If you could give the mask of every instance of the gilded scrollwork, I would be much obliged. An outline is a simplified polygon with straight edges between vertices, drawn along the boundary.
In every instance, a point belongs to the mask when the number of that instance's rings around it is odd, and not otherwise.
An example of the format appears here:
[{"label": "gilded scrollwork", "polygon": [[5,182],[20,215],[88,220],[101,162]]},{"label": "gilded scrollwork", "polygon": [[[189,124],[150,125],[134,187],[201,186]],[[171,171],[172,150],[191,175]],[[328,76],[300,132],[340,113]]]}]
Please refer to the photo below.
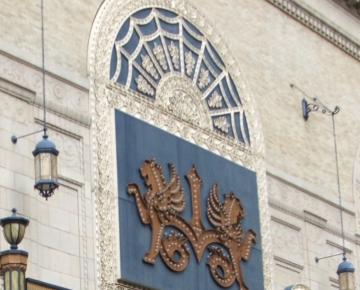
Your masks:
[{"label": "gilded scrollwork", "polygon": [[[152,230],[151,247],[143,258],[146,263],[155,264],[157,256],[160,255],[167,267],[176,272],[184,271],[187,267],[190,255],[188,244],[190,244],[194,250],[197,261],[201,260],[207,248],[210,252],[208,263],[211,274],[216,283],[222,287],[229,287],[236,282],[241,290],[248,290],[242,272],[240,263],[249,259],[256,235],[252,229],[244,231],[241,222],[245,216],[245,212],[240,200],[232,193],[225,195],[222,203],[219,194],[219,186],[215,183],[211,188],[207,201],[207,216],[213,228],[205,229],[201,216],[201,195],[202,181],[195,166],[190,169],[186,176],[191,193],[192,218],[190,223],[180,216],[185,208],[184,191],[178,174],[174,165],[169,163],[170,180],[166,181],[162,167],[154,160],[145,160],[139,171],[148,189],[145,194],[141,193],[138,184],[128,184],[128,193],[134,197],[140,218],[142,223],[150,225]],[[167,236],[165,231],[168,227],[176,229]],[[221,248],[213,245],[218,244],[226,249],[227,253]]]},{"label": "gilded scrollwork", "polygon": [[[123,1],[105,0],[98,12],[92,28],[89,45],[89,61],[90,89],[92,120],[91,127],[93,165],[93,182],[92,189],[95,203],[96,237],[97,289],[105,290],[118,289],[117,282],[119,275],[119,255],[117,215],[116,179],[114,170],[115,150],[113,118],[113,110],[117,108],[132,115],[136,116],[153,125],[161,128],[215,153],[257,172],[263,260],[263,266],[265,289],[273,289],[272,266],[272,256],[265,167],[264,160],[264,145],[261,128],[251,93],[245,84],[244,77],[239,71],[238,64],[232,57],[227,48],[205,19],[195,8],[184,1],[156,0]],[[111,58],[111,53],[120,24],[135,12],[151,6],[171,9],[180,15],[186,16],[188,20],[205,33],[204,37],[210,40],[227,66],[227,70],[232,73],[233,82],[242,93],[241,98],[242,110],[246,112],[249,130],[251,137],[251,145],[246,146],[213,130],[202,128],[190,122],[185,122],[167,110],[160,100],[154,101],[124,87],[109,83],[109,65]],[[165,55],[162,45],[158,43],[152,49],[161,69],[168,69]],[[204,114],[205,122],[209,122]]]}]

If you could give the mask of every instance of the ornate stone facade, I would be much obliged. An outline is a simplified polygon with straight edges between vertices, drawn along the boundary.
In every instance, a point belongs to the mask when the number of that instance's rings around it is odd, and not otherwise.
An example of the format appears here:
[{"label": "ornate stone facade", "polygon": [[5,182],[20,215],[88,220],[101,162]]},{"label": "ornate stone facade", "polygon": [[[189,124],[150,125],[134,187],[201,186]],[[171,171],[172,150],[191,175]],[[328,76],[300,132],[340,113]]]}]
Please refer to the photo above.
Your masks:
[{"label": "ornate stone facade", "polygon": [[[143,289],[120,281],[116,184],[114,169],[114,107],[121,110],[257,172],[262,209],[263,245],[265,260],[266,290],[281,289],[300,283],[315,289],[336,289],[338,285],[336,270],[340,261],[336,257],[315,263],[315,256],[331,255],[342,250],[340,219],[331,130],[328,119],[320,115],[312,115],[306,123],[301,117],[300,104],[303,95],[292,90],[288,84],[294,83],[310,96],[315,96],[331,107],[339,104],[341,111],[337,116],[337,126],[340,172],[345,230],[345,251],[356,269],[360,269],[359,154],[360,134],[359,115],[360,49],[359,20],[356,1],[338,0],[257,0],[227,1],[195,0],[189,5],[183,0],[120,1],[116,0],[72,1],[70,5],[59,1],[45,1],[46,94],[50,135],[60,150],[59,162],[60,188],[49,202],[42,201],[33,189],[33,161],[31,153],[40,136],[25,137],[15,146],[9,141],[12,134],[25,134],[39,129],[42,123],[42,94],[40,40],[40,12],[38,2],[2,0],[0,7],[0,217],[8,216],[13,206],[31,222],[22,245],[29,253],[27,276],[71,289]],[[138,11],[155,7],[174,12],[176,21],[170,14],[154,12],[159,23],[182,21],[178,29],[166,29],[153,44],[138,54],[134,66],[137,71],[127,84],[121,83],[120,65],[116,61],[111,72],[111,58],[123,49],[117,37],[121,26]],[[217,79],[230,75],[239,96],[238,102],[229,106],[223,96],[233,94],[225,88],[213,91]],[[210,63],[199,65],[199,55],[207,61],[215,57],[223,61],[223,70],[210,69]],[[231,132],[245,132],[245,122],[231,119],[231,113],[246,116],[248,139],[244,140]],[[188,43],[189,49],[184,49],[186,44],[180,36],[180,26],[195,40]],[[7,247],[5,240],[0,236],[0,251]],[[207,54],[205,43],[218,55]],[[145,29],[142,39],[150,39]]]},{"label": "ornate stone facade", "polygon": [[[244,76],[240,73],[235,62],[221,40],[208,25],[206,21],[197,10],[184,2],[177,3],[169,1],[148,1],[126,2],[106,1],[101,8],[95,21],[91,35],[89,55],[90,59],[89,67],[91,84],[90,93],[92,99],[94,119],[92,130],[93,140],[93,149],[95,177],[94,193],[96,197],[97,227],[97,234],[98,240],[97,249],[99,276],[98,282],[101,289],[112,289],[112,284],[118,272],[118,250],[116,232],[116,201],[114,163],[114,158],[113,154],[115,146],[113,138],[113,115],[112,111],[116,108],[142,119],[152,124],[257,172],[258,176],[259,200],[260,207],[265,285],[267,289],[272,288],[271,261],[271,248],[268,207],[265,180],[265,170],[263,160],[263,145],[261,129],[256,114],[251,94],[245,86],[243,80]],[[131,15],[149,6],[170,10],[192,22],[217,49],[228,70],[232,74],[234,83],[242,94],[242,111],[246,113],[252,145],[244,145],[238,142],[236,138],[226,137],[230,127],[225,117],[215,118],[214,125],[222,134],[212,130],[208,120],[211,113],[206,103],[199,106],[201,112],[197,117],[185,105],[188,99],[194,102],[201,102],[201,91],[210,85],[209,72],[204,68],[200,68],[199,61],[196,66],[194,74],[200,76],[192,79],[199,89],[184,90],[180,76],[184,74],[186,65],[188,74],[192,69],[190,57],[187,64],[181,61],[182,73],[171,72],[167,78],[172,78],[172,85],[174,92],[183,102],[172,103],[171,97],[167,96],[160,90],[156,95],[155,102],[132,90],[130,78],[114,85],[110,82],[108,68],[105,63],[110,63],[111,59],[108,51],[112,49],[113,43],[120,25]],[[176,68],[178,50],[173,47],[169,52],[162,42],[162,47],[158,44],[154,44],[154,56],[148,55],[152,59],[156,59],[160,62],[153,67],[161,66],[164,70],[170,67]],[[140,87],[137,81],[139,92],[153,96],[148,85]],[[118,80],[122,69],[118,65],[114,72],[113,80]],[[116,43],[116,47],[124,45],[121,39]],[[146,84],[156,81],[148,78]],[[153,89],[159,88],[154,82]],[[169,82],[165,81],[163,87],[167,86]],[[118,53],[117,60],[122,57]],[[182,54],[182,60],[187,57]],[[185,117],[187,122],[181,122]],[[191,94],[191,90],[198,91]],[[201,51],[205,48],[203,44]],[[130,55],[126,57],[131,60]]]}]

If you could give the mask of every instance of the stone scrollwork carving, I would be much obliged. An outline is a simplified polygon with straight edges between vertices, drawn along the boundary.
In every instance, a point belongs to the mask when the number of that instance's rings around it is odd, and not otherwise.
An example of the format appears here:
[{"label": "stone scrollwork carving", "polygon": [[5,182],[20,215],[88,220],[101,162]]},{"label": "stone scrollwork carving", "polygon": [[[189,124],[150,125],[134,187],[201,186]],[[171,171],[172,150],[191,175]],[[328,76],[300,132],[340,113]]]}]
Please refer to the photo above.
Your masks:
[{"label": "stone scrollwork carving", "polygon": [[142,65],[145,69],[153,78],[158,79],[159,77],[159,75],[153,63],[148,55],[145,56],[141,55],[142,63]]},{"label": "stone scrollwork carving", "polygon": [[208,102],[210,108],[214,108],[217,109],[222,107],[222,97],[216,92],[214,92],[209,99]]},{"label": "stone scrollwork carving", "polygon": [[201,99],[201,93],[194,87],[192,85],[190,81],[178,75],[173,74],[163,78],[161,83],[159,84],[157,92],[157,99],[155,103],[174,114],[174,115],[183,120],[205,129],[211,130],[211,117],[207,110],[206,105]]},{"label": "stone scrollwork carving", "polygon": [[164,51],[162,46],[155,42],[154,49],[153,47],[153,52],[157,60],[160,64],[163,70],[167,70],[167,63]]},{"label": "stone scrollwork carving", "polygon": [[354,163],[353,180],[353,194],[355,201],[355,208],[357,209],[356,213],[357,219],[357,225],[356,223],[357,228],[357,232],[360,236],[360,145],[357,150],[357,152]]},{"label": "stone scrollwork carving", "polygon": [[[261,127],[253,99],[236,62],[221,39],[196,8],[183,1],[157,0],[120,1],[112,0],[105,0],[97,14],[93,25],[89,43],[89,58],[90,92],[92,117],[91,128],[93,165],[92,163],[93,179],[92,190],[95,203],[96,239],[97,289],[107,290],[116,289],[120,271],[118,225],[118,200],[116,188],[115,157],[114,125],[113,110],[117,108],[212,152],[256,172],[258,188],[261,229],[264,281],[264,288],[268,290],[273,289],[270,225],[264,158],[264,145]],[[133,78],[128,80],[125,72],[121,73],[119,62],[123,64],[129,63],[120,43],[114,48],[114,42],[120,42],[124,34],[119,33],[119,28],[135,13],[150,7],[159,7],[165,11],[172,11],[174,17],[164,16],[159,16],[158,9],[153,9],[150,18],[144,19],[161,26],[166,19],[175,22],[182,18],[183,27],[199,38],[195,43],[186,42],[178,37],[170,39],[171,34],[158,34],[152,42],[135,51],[139,57],[131,60],[134,65],[128,67],[127,71]],[[165,93],[166,83],[163,79],[175,77],[179,75],[192,83],[181,97],[185,100],[191,99],[198,110],[198,119],[181,116],[178,112],[184,110],[176,105],[171,111],[166,103],[170,102],[170,95]],[[213,119],[227,114],[232,123],[230,128],[234,130],[241,128],[243,135],[235,131],[234,137],[226,136],[213,126]],[[209,84],[202,92],[197,85],[200,72],[204,65],[212,76]],[[175,72],[169,49],[171,39],[179,49],[180,70]],[[158,80],[142,66],[140,54],[149,56],[159,75]],[[212,108],[209,104],[209,98],[216,90],[222,98],[223,108]],[[212,56],[222,70],[210,69],[206,57]],[[141,92],[135,79],[141,75],[148,83]],[[174,87],[173,91],[181,91],[183,81],[174,81],[181,85]],[[116,66],[109,67],[115,54],[117,58]],[[152,36],[150,29],[143,43]],[[109,83],[109,70],[111,78]]]},{"label": "stone scrollwork carving", "polygon": [[[190,223],[183,219],[181,215],[185,208],[184,191],[175,167],[169,163],[170,181],[166,182],[162,168],[155,160],[146,160],[140,168],[140,174],[149,190],[143,196],[137,184],[128,184],[128,193],[134,197],[142,223],[151,225],[152,231],[151,247],[144,257],[145,263],[154,264],[159,253],[167,267],[176,272],[184,271],[187,267],[190,254],[188,248],[189,243],[194,250],[197,262],[203,257],[206,249],[210,250],[208,262],[211,274],[216,283],[223,287],[229,287],[236,282],[241,290],[248,290],[241,269],[240,262],[248,260],[256,235],[253,230],[243,231],[241,223],[245,216],[245,212],[239,199],[232,193],[225,195],[223,203],[220,201],[218,184],[214,184],[211,189],[207,201],[207,215],[213,229],[205,229],[201,217],[201,187],[202,181],[194,165],[189,171],[186,176],[191,191],[193,216]],[[174,228],[177,232],[172,231],[167,236],[165,231],[167,227]],[[224,253],[223,246],[229,253]],[[213,246],[217,244],[223,247]]]},{"label": "stone scrollwork carving", "polygon": [[227,134],[230,126],[229,125],[227,120],[226,117],[222,116],[220,117],[219,117],[215,119],[214,120],[214,125],[224,133]]},{"label": "stone scrollwork carving", "polygon": [[170,43],[169,50],[172,60],[174,67],[174,68],[178,70],[180,67],[180,63],[179,50],[177,46],[175,45],[173,41]]},{"label": "stone scrollwork carving", "polygon": [[200,75],[198,83],[200,89],[203,89],[207,87],[210,82],[209,71],[205,69],[202,68],[200,72]]},{"label": "stone scrollwork carving", "polygon": [[140,75],[134,80],[136,81],[138,90],[145,94],[149,95],[150,96],[154,96],[154,90],[151,86],[142,75]]},{"label": "stone scrollwork carving", "polygon": [[186,74],[189,76],[191,76],[195,67],[195,60],[191,52],[189,50],[186,54],[185,52],[185,58]]}]

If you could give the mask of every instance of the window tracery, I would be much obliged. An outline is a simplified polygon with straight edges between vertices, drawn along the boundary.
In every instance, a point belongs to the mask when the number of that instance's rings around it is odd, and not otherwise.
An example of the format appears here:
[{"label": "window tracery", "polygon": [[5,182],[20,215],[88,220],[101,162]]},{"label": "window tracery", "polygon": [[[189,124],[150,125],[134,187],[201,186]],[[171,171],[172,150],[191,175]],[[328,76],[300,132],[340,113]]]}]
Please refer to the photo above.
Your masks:
[{"label": "window tracery", "polygon": [[[190,96],[194,98],[201,97],[201,102],[196,103],[202,107],[201,111],[206,111],[208,123],[206,129],[211,129],[222,135],[233,138],[246,146],[250,146],[249,128],[238,91],[224,63],[215,49],[202,33],[186,19],[168,10],[160,8],[146,8],[133,13],[122,25],[116,38],[112,53],[110,78],[113,83],[121,85],[155,101],[161,93],[159,84],[163,81],[165,76],[174,75],[190,80],[191,90],[195,89],[199,92]],[[177,107],[183,112],[182,98],[174,99],[178,95],[175,84],[174,91],[170,90],[172,107],[168,109],[174,113]],[[176,114],[181,118],[189,122],[188,114]]]}]

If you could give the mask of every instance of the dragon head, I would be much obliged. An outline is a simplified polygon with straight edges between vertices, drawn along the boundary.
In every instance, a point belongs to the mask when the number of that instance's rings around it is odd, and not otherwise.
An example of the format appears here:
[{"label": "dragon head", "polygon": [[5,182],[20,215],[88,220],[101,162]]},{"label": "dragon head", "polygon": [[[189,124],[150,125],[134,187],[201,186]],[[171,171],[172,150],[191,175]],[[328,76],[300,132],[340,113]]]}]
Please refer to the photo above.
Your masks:
[{"label": "dragon head", "polygon": [[236,226],[240,223],[240,221],[244,218],[245,214],[244,210],[240,201],[235,195],[235,194],[231,192],[231,193],[225,196],[223,208],[225,214],[227,219],[226,222],[227,225]]},{"label": "dragon head", "polygon": [[143,164],[140,168],[140,174],[145,183],[148,189],[148,194],[152,195],[153,193],[160,192],[162,188],[164,188],[166,184],[165,183],[165,179],[163,175],[161,165],[157,164],[155,159],[150,159],[152,160],[145,160]]},{"label": "dragon head", "polygon": [[152,169],[155,165],[155,161],[153,160],[145,160],[143,164],[139,169],[141,177],[142,177],[147,187],[151,187],[151,184],[150,177],[153,176],[152,171]]}]

